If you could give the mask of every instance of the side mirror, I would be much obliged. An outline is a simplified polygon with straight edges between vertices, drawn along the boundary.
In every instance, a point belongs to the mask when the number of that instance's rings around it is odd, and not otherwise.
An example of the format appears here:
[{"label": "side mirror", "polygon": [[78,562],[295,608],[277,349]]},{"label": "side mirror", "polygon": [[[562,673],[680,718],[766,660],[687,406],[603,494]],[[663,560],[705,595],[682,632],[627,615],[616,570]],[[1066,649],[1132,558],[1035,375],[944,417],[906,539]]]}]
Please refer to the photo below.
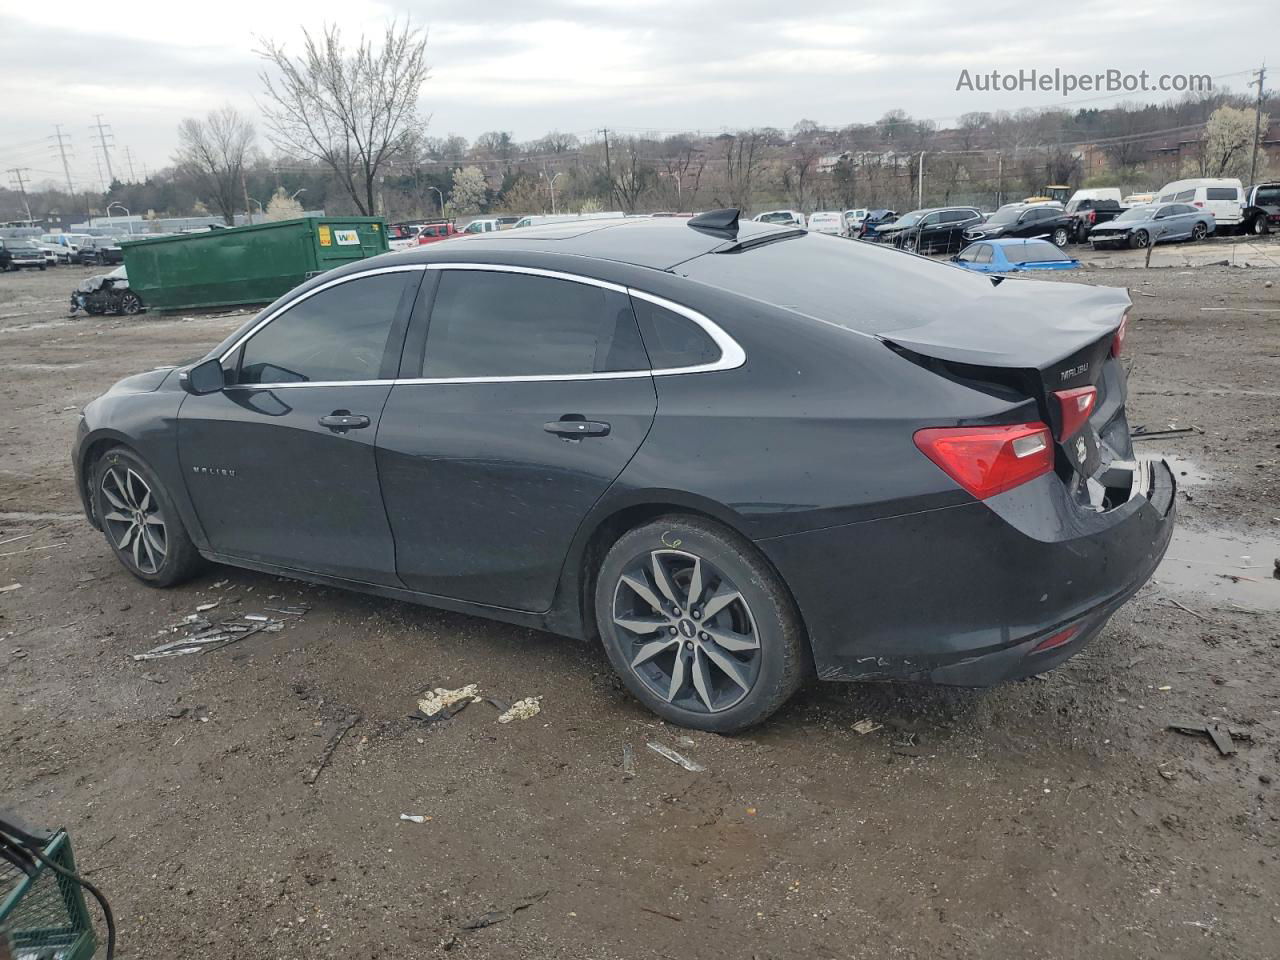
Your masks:
[{"label": "side mirror", "polygon": [[222,391],[225,386],[225,375],[219,359],[212,358],[196,365],[180,373],[180,383],[185,390],[194,395],[207,395]]}]

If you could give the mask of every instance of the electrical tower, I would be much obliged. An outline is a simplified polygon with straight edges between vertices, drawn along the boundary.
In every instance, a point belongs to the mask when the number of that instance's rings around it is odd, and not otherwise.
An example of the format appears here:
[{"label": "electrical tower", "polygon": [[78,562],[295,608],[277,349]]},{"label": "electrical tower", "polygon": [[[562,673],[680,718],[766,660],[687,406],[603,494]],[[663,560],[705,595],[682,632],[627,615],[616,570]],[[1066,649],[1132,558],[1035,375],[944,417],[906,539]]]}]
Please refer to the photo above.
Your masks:
[{"label": "electrical tower", "polygon": [[[103,124],[100,113],[99,115],[95,115],[97,123],[91,126],[91,129],[96,129],[100,140],[102,156],[105,164],[108,179],[107,186],[115,181],[111,163],[107,138],[110,129],[109,125]],[[111,133],[113,140],[115,136]]]},{"label": "electrical tower", "polygon": [[125,154],[129,171],[130,181],[132,183],[137,183],[133,162],[131,149],[128,145],[124,149]]},{"label": "electrical tower", "polygon": [[17,168],[10,168],[7,172],[13,176],[17,188],[22,198],[24,206],[26,210],[28,224],[32,223],[32,217],[30,208],[25,189],[24,173],[30,173],[30,168],[15,167]]},{"label": "electrical tower", "polygon": [[60,155],[67,186],[68,194],[73,196],[75,192],[67,156],[67,141],[69,141],[69,136],[62,133],[60,125],[55,125],[55,136],[49,139],[55,139],[57,143],[57,148]]}]

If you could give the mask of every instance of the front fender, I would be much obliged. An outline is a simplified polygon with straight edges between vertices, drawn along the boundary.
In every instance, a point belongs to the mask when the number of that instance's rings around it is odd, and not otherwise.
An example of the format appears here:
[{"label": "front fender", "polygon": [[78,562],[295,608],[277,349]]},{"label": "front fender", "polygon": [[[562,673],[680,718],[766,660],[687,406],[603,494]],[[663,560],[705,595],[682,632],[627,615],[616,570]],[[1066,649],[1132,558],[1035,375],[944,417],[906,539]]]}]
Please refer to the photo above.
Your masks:
[{"label": "front fender", "polygon": [[186,393],[174,387],[144,392],[109,392],[91,402],[82,413],[72,453],[73,469],[77,488],[86,516],[95,527],[99,526],[88,490],[92,464],[108,449],[117,445],[127,446],[145,461],[156,474],[178,511],[181,521],[198,548],[207,549],[208,542],[189,497],[178,458],[177,441],[177,418]]}]

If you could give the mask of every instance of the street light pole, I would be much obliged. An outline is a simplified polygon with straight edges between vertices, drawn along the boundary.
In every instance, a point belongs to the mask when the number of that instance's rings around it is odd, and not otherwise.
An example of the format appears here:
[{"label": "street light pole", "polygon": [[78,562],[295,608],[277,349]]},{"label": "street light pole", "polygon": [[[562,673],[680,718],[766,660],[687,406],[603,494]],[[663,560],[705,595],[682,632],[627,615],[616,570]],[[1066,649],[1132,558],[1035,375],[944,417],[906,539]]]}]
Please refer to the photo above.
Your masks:
[{"label": "street light pole", "polygon": [[440,213],[440,217],[444,218],[444,204],[443,195],[440,189],[434,186],[429,186],[429,190],[433,191],[437,195]]},{"label": "street light pole", "polygon": [[923,208],[923,169],[925,152],[922,150],[919,157],[918,176],[917,175],[918,185],[918,197],[917,208]]},{"label": "street light pole", "polygon": [[549,180],[549,186],[551,199],[552,211],[553,216],[557,214],[557,208],[555,190],[555,182],[559,177],[563,175],[563,170],[553,175]]}]

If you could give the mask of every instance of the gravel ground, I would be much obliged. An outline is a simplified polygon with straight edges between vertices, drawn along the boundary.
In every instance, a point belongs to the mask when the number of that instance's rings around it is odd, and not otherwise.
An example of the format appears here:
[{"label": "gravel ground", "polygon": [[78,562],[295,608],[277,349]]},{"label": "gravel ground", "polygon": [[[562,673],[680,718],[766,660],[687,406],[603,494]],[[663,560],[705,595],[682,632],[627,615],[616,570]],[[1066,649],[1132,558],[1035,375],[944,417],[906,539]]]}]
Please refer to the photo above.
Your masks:
[{"label": "gravel ground", "polygon": [[[67,457],[79,408],[121,375],[199,355],[244,317],[65,318],[66,294],[87,269],[0,276],[0,391],[9,413],[0,449],[0,585],[0,647],[0,806],[72,832],[80,864],[114,901],[124,957],[324,958],[430,956],[573,958],[1264,958],[1278,955],[1280,917],[1280,581],[1269,578],[1280,541],[1280,268],[1207,266],[1130,271],[1137,258],[1111,254],[1071,280],[1131,287],[1131,421],[1152,430],[1192,426],[1196,432],[1142,445],[1171,459],[1180,474],[1180,529],[1166,565],[1084,653],[1049,675],[987,691],[815,683],[763,728],[731,739],[661,725],[621,691],[600,649],[537,632],[222,567],[172,591],[148,590],[126,574],[78,512]],[[134,663],[171,623],[215,600],[216,616],[305,603],[303,617],[207,655]],[[542,696],[538,716],[502,726],[487,702],[430,726],[409,718],[424,687],[470,684],[503,701]],[[1208,741],[1167,731],[1170,721],[1214,717],[1253,738],[1223,758]],[[645,747],[662,742],[708,768],[690,774]],[[358,718],[312,786],[305,779],[351,716]],[[634,777],[621,768],[624,746],[634,748]],[[863,736],[853,726],[868,718],[881,727]]]}]

